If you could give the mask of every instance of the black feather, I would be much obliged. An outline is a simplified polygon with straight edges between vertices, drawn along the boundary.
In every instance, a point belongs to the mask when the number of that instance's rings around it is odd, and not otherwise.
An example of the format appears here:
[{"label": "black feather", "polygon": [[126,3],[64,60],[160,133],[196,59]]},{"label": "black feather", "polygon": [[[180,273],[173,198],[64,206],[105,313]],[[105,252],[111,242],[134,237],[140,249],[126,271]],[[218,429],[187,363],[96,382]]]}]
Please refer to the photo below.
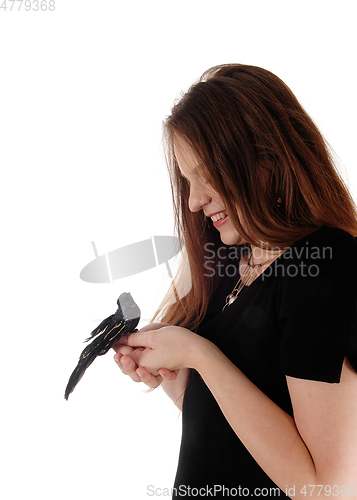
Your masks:
[{"label": "black feather", "polygon": [[106,354],[109,350],[120,338],[123,335],[134,331],[140,319],[140,309],[134,301],[129,293],[122,293],[117,301],[118,308],[116,312],[104,320],[92,331],[90,337],[85,341],[95,338],[81,353],[77,366],[70,377],[65,392],[65,398],[67,401],[70,394],[71,394],[87,369],[92,363],[97,356]]}]

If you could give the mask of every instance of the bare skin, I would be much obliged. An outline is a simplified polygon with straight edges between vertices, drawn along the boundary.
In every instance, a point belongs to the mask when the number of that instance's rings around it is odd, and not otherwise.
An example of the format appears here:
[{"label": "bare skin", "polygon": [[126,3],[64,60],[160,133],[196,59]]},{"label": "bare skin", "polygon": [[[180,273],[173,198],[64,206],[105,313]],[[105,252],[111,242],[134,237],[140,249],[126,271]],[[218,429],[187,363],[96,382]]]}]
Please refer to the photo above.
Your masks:
[{"label": "bare skin", "polygon": [[[153,322],[130,336],[124,336],[114,348],[116,352],[114,358],[121,370],[135,381],[142,381],[150,388],[161,386],[173,401],[180,407],[182,394],[186,387],[190,369],[197,370],[212,393],[232,428],[254,458],[277,485],[284,491],[294,487],[294,499],[320,499],[330,495],[341,499],[357,497],[357,374],[345,358],[339,385],[286,377],[294,412],[294,420],[263,393],[212,343],[187,329]],[[178,140],[176,154],[182,174],[188,179],[190,186],[189,208],[193,211],[203,210],[208,217],[225,211],[226,207],[211,187],[197,175],[197,162],[191,150]],[[244,242],[228,218],[218,229],[223,242],[232,245]],[[262,263],[262,272],[279,255],[252,247],[254,263]],[[304,485],[308,486],[307,495],[303,493]],[[307,485],[316,485],[314,491]]]}]

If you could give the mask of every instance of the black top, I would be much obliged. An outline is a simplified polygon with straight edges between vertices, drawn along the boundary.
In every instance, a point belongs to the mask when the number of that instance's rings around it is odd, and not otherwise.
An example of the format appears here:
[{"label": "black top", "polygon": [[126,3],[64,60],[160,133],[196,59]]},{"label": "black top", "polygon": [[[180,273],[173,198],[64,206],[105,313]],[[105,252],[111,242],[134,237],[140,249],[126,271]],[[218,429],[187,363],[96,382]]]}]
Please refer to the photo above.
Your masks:
[{"label": "black top", "polygon": [[[237,280],[236,276],[223,278],[205,319],[197,333],[215,343],[228,358],[262,391],[289,415],[294,416],[285,376],[335,383],[339,383],[344,357],[348,357],[357,372],[357,240],[346,232],[324,226],[311,235],[297,242],[269,266],[250,286],[243,289],[234,303],[222,311],[226,296],[231,292]],[[225,498],[254,496],[254,488],[269,488],[263,492],[265,498],[277,497],[278,493],[267,494],[270,488],[277,488],[249,453],[229,425],[214,398],[196,370],[192,370],[184,396],[182,416],[182,439],[173,497],[177,499],[186,496]],[[280,492],[280,496],[285,496],[285,492]]]}]

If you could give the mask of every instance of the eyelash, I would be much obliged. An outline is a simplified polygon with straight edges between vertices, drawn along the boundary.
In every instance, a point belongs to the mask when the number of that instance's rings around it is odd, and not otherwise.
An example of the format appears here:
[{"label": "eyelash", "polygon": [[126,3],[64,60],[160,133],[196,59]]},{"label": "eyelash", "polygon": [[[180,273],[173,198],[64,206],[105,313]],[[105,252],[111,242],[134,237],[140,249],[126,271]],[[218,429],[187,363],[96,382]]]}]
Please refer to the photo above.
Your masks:
[{"label": "eyelash", "polygon": [[182,176],[181,176],[184,181],[190,186],[190,182],[186,177]]}]

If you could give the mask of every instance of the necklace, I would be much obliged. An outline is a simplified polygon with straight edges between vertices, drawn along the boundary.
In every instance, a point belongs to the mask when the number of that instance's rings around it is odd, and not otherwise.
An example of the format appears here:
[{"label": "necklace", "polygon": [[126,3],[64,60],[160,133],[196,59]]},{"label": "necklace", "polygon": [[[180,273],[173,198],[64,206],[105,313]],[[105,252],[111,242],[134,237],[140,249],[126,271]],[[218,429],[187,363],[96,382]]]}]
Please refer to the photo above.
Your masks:
[{"label": "necklace", "polygon": [[[251,263],[252,257],[252,252],[249,257],[247,265],[231,293],[226,297],[226,301],[222,311],[228,306],[229,306],[236,300],[238,295],[244,287],[248,286],[257,278],[259,274],[259,269],[264,265],[262,264],[255,264],[255,265]],[[278,257],[283,253],[282,251],[279,255],[270,260],[274,260]],[[270,262],[268,261],[263,264],[265,265]]]}]

